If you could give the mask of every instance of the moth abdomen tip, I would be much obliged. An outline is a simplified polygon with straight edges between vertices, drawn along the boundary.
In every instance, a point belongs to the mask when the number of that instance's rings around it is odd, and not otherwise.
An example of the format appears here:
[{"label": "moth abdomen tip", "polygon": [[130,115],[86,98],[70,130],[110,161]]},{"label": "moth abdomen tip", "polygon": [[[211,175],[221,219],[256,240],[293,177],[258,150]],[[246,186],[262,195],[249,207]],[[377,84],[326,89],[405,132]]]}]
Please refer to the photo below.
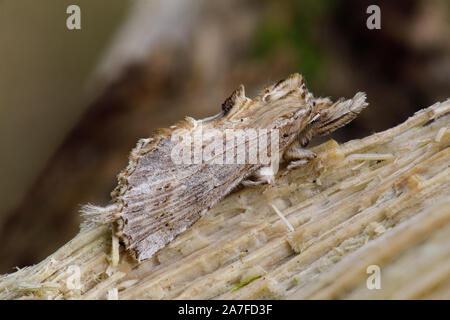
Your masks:
[{"label": "moth abdomen tip", "polygon": [[80,211],[81,215],[85,220],[85,221],[89,223],[100,224],[105,224],[112,223],[116,218],[116,214],[118,209],[118,205],[116,203],[105,207],[97,206],[90,204],[83,205]]}]

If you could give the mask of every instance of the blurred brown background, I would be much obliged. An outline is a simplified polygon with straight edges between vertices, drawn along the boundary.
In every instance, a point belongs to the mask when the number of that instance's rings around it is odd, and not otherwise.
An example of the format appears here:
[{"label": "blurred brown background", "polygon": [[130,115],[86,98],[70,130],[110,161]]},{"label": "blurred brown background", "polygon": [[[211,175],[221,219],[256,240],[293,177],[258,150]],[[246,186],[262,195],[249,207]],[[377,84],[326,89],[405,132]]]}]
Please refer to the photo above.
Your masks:
[{"label": "blurred brown background", "polygon": [[[116,174],[128,163],[127,156],[139,137],[148,137],[155,128],[171,125],[186,115],[199,118],[217,113],[223,100],[241,83],[246,85],[247,96],[251,97],[265,86],[294,72],[300,72],[305,76],[309,88],[316,96],[349,97],[359,90],[367,91],[370,106],[357,120],[334,134],[333,138],[339,141],[362,137],[398,124],[416,111],[450,96],[450,3],[445,0],[419,0],[415,1],[247,0],[208,1],[204,0],[146,0],[138,1],[110,0],[61,1],[3,0],[0,5],[0,146],[2,151],[0,161],[0,273],[11,272],[15,266],[21,267],[38,262],[74,236],[80,223],[78,212],[80,205],[88,202],[105,205],[116,182]],[[75,3],[81,7],[81,30],[66,29],[66,7]],[[381,30],[370,30],[366,28],[367,6],[377,4],[381,9]]]}]

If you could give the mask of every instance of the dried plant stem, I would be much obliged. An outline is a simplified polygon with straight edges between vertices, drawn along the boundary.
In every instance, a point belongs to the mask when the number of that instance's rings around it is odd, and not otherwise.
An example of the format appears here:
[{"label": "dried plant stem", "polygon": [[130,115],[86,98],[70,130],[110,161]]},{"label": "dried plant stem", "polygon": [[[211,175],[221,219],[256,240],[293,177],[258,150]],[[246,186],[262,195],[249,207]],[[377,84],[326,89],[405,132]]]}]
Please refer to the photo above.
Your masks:
[{"label": "dried plant stem", "polygon": [[[450,299],[450,293],[450,155],[450,99],[419,112],[402,124],[386,131],[340,145],[331,140],[313,149],[319,156],[313,162],[293,171],[282,171],[274,184],[240,189],[224,199],[194,225],[148,261],[138,264],[113,241],[109,226],[84,227],[75,238],[39,264],[0,277],[0,299],[104,299],[118,291],[118,299],[174,299],[178,298],[197,299],[276,298],[287,299],[336,298],[346,299],[361,298],[417,298]],[[367,268],[370,264],[380,266],[382,289],[370,290],[366,288]],[[274,211],[274,206],[286,220],[282,220]],[[286,221],[294,230],[290,233]]]}]

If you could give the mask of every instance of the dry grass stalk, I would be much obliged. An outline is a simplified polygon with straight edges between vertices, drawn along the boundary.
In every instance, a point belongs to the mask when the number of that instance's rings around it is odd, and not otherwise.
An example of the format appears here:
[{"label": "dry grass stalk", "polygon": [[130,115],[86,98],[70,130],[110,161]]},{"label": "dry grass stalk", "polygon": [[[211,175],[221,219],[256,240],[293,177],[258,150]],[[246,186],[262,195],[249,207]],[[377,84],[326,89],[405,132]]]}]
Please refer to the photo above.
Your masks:
[{"label": "dry grass stalk", "polygon": [[[281,171],[274,185],[243,188],[229,195],[193,226],[148,261],[137,264],[112,240],[111,231],[107,226],[83,227],[75,238],[39,264],[0,277],[0,299],[100,299],[113,298],[117,295],[119,299],[212,299],[242,299],[265,298],[291,299],[332,298],[350,299],[355,298],[450,298],[450,168],[450,99],[420,111],[401,125],[380,133],[339,145],[333,139],[312,149],[319,157],[307,165],[291,172]],[[368,265],[380,265],[382,286],[381,290],[367,290]],[[79,287],[76,281],[77,270],[81,273]]]}]

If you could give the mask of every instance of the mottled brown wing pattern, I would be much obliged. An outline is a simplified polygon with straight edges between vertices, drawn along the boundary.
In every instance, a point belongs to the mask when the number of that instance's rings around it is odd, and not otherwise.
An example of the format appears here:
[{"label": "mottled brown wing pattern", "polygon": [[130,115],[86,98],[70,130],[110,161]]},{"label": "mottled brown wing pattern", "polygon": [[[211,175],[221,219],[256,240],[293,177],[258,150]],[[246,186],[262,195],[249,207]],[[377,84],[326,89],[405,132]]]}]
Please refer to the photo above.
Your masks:
[{"label": "mottled brown wing pattern", "polygon": [[[352,99],[333,103],[328,99],[315,99],[305,86],[301,75],[295,74],[267,88],[255,99],[246,98],[242,84],[223,104],[221,113],[215,116],[197,121],[191,118],[187,118],[169,129],[161,129],[148,139],[141,139],[131,153],[128,167],[118,175],[119,184],[112,194],[114,204],[105,208],[88,205],[82,210],[88,221],[100,223],[113,223],[116,234],[139,261],[147,259],[166,245],[200,218],[209,209],[252,173],[259,177],[276,174],[259,163],[250,162],[227,164],[218,164],[211,160],[184,164],[173,161],[172,155],[176,142],[173,138],[175,131],[182,129],[191,134],[197,132],[199,124],[203,132],[212,133],[212,137],[220,135],[227,129],[256,129],[275,130],[279,136],[276,141],[279,149],[272,153],[272,146],[268,143],[268,154],[276,154],[280,159],[285,151],[288,159],[295,164],[287,168],[294,168],[316,155],[312,152],[302,149],[313,136],[325,134],[351,121],[366,105],[364,93],[359,93]],[[202,149],[211,147],[214,139],[202,140]],[[257,142],[251,139],[239,142],[246,145],[246,151]],[[224,146],[224,151],[213,154],[217,157],[224,157],[225,149],[229,146]],[[248,180],[250,184],[271,181],[272,179],[255,182]],[[243,152],[237,150],[239,143],[234,146],[236,155]],[[262,153],[258,148],[258,158]]]},{"label": "mottled brown wing pattern", "polygon": [[192,165],[175,164],[170,157],[172,144],[169,137],[160,140],[156,147],[140,157],[133,171],[127,178],[127,190],[117,197],[121,204],[120,221],[117,226],[118,235],[123,239],[128,249],[132,250],[139,261],[150,257],[196,221],[225,194],[236,185],[251,171],[248,165],[190,164]]}]

